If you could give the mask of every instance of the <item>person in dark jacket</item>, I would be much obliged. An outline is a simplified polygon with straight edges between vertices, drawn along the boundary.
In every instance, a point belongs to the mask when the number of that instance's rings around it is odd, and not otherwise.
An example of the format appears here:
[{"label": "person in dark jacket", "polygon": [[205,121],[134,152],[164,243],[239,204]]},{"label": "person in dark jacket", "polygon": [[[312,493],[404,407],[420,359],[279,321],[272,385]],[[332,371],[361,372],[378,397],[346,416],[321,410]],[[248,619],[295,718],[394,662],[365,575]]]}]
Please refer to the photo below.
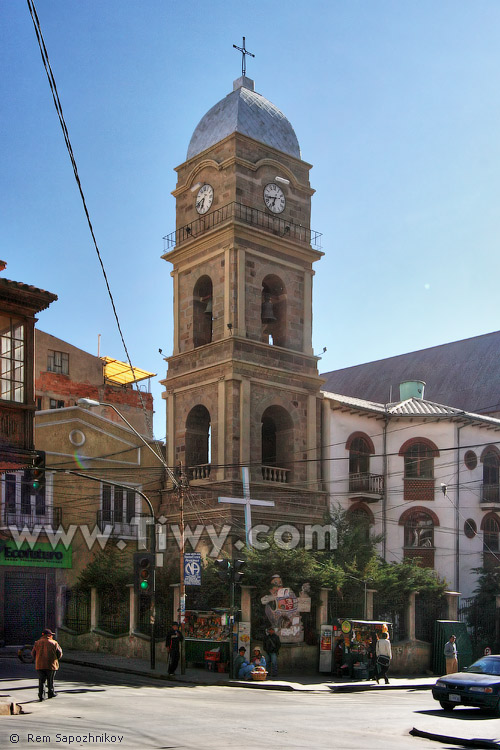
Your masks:
[{"label": "person in dark jacket", "polygon": [[272,626],[267,631],[267,633],[263,641],[263,647],[268,657],[268,661],[271,674],[272,677],[276,677],[278,670],[278,663],[277,665],[278,656],[281,646],[281,642],[279,637]]},{"label": "person in dark jacket", "polygon": [[179,662],[181,642],[185,639],[180,631],[178,622],[173,622],[172,627],[167,633],[166,640],[166,647],[169,652],[168,669],[168,675],[174,675]]},{"label": "person in dark jacket", "polygon": [[39,679],[38,693],[39,701],[43,701],[45,697],[45,682],[47,684],[48,699],[55,697],[54,684],[55,673],[59,668],[59,663],[58,659],[62,657],[63,652],[59,644],[53,639],[54,633],[47,628],[42,631],[42,637],[34,643],[32,654],[35,660],[35,667],[37,671]]}]

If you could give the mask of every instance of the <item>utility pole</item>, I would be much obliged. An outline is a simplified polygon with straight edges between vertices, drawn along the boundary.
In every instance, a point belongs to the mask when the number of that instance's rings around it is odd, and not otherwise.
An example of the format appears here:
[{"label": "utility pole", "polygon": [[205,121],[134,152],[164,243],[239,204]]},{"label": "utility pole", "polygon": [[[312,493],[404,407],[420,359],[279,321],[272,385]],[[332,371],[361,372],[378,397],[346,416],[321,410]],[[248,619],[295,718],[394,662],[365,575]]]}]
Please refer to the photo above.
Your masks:
[{"label": "utility pole", "polygon": [[[184,577],[185,537],[184,514],[184,496],[187,483],[187,478],[180,462],[179,464],[179,479],[177,487],[179,498],[179,519],[180,553],[179,557],[180,559],[179,571],[180,577],[180,613],[179,620],[181,633],[183,632],[185,621],[186,601],[186,597]],[[181,674],[185,674],[186,665],[184,641],[181,644]]]}]

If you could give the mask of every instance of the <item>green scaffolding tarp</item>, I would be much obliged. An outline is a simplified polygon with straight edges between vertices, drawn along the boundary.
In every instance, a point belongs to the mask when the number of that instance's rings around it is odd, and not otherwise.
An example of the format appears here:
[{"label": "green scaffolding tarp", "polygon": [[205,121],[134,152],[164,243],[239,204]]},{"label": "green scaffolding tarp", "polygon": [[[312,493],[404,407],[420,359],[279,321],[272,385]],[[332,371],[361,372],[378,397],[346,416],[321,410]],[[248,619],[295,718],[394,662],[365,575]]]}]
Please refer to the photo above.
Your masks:
[{"label": "green scaffolding tarp", "polygon": [[434,631],[432,661],[432,668],[434,673],[438,675],[442,675],[446,673],[446,666],[444,652],[444,647],[451,635],[455,635],[457,639],[456,644],[458,655],[458,660],[459,670],[470,665],[474,661],[472,651],[472,646],[465,622],[446,620],[435,620]]}]

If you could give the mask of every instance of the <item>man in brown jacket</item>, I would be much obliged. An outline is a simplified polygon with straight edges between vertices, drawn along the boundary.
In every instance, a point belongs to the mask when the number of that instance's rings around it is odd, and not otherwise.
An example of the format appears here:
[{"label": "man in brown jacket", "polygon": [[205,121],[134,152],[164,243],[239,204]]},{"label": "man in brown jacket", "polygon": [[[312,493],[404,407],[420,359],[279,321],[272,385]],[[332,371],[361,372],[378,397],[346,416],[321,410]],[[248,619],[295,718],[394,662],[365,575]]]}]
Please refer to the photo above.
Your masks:
[{"label": "man in brown jacket", "polygon": [[39,701],[44,701],[44,688],[45,682],[47,682],[48,698],[52,698],[56,695],[54,691],[54,680],[55,674],[59,667],[58,659],[62,656],[62,650],[58,643],[53,639],[54,633],[47,628],[42,631],[42,637],[36,641],[32,650],[32,654],[35,659],[35,667],[38,673],[39,681]]}]

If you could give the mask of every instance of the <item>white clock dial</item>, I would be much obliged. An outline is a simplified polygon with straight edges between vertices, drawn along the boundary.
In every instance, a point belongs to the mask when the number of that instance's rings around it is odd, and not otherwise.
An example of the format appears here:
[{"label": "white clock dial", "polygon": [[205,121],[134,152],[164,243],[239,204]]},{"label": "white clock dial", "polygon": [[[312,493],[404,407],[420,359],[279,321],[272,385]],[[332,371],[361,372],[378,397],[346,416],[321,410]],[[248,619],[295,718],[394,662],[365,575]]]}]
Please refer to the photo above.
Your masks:
[{"label": "white clock dial", "polygon": [[208,184],[204,184],[199,190],[197,194],[195,206],[198,213],[201,214],[205,214],[210,208],[212,204],[214,196],[214,192],[212,186]]},{"label": "white clock dial", "polygon": [[286,203],[285,196],[281,188],[276,183],[270,183],[264,187],[264,201],[269,210],[275,213],[281,213],[285,208]]}]

